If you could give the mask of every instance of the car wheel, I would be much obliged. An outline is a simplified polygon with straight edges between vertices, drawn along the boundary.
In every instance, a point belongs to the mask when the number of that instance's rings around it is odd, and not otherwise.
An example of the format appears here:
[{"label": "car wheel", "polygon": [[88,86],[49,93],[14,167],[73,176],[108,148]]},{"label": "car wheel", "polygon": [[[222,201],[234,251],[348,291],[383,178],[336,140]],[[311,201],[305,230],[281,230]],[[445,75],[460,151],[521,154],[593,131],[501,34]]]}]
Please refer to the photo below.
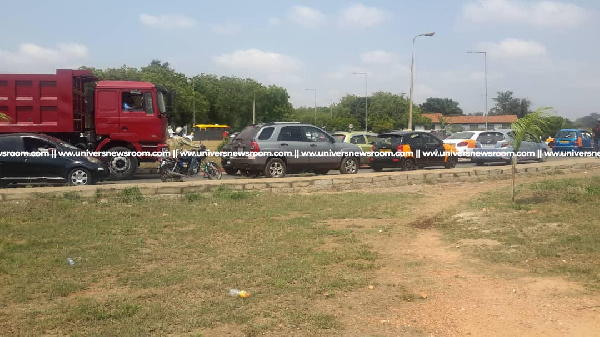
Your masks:
[{"label": "car wheel", "polygon": [[67,177],[68,184],[74,186],[85,185],[89,185],[93,184],[93,179],[88,169],[82,168],[73,168],[69,173]]},{"label": "car wheel", "polygon": [[328,174],[329,170],[327,169],[317,169],[319,170],[314,170],[314,173],[318,175],[324,175]]},{"label": "car wheel", "polygon": [[541,156],[542,157],[538,158],[538,162],[546,162],[547,160],[547,152],[546,150],[542,150]]},{"label": "car wheel", "polygon": [[286,172],[286,166],[284,162],[284,161],[279,158],[271,158],[267,163],[266,168],[265,166],[264,173],[265,177],[270,178],[281,178],[285,176]]},{"label": "car wheel", "polygon": [[238,169],[235,169],[230,167],[228,168],[224,168],[226,174],[231,175],[236,175],[238,173]]},{"label": "car wheel", "polygon": [[446,161],[444,167],[447,169],[455,168],[457,164],[458,159],[455,157],[448,157]]},{"label": "car wheel", "polygon": [[359,163],[356,157],[345,157],[342,161],[340,169],[341,174],[354,174],[358,173]]},{"label": "car wheel", "polygon": [[416,170],[417,168],[417,166],[414,159],[412,158],[407,158],[404,160],[404,164],[402,169],[407,171]]}]

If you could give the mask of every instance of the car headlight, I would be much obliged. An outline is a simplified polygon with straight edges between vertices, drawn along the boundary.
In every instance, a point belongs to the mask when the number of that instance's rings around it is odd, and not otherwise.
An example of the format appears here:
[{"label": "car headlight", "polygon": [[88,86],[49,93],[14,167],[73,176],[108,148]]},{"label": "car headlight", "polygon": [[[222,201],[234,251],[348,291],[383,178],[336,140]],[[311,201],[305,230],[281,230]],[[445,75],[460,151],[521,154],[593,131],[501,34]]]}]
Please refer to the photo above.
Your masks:
[{"label": "car headlight", "polygon": [[88,156],[86,156],[86,159],[91,162],[97,164],[101,165],[102,163],[99,159],[94,157]]}]

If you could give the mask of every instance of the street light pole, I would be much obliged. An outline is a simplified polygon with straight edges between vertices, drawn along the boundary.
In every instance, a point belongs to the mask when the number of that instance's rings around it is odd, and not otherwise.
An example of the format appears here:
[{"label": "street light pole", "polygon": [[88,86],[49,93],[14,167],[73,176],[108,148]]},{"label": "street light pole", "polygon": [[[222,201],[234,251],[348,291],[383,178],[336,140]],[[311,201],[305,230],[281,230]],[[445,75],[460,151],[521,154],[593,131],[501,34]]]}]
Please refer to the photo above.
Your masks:
[{"label": "street light pole", "polygon": [[256,107],[255,92],[253,95],[253,100],[252,117],[252,123],[253,125],[257,124],[255,122],[256,113],[255,108]]},{"label": "street light pole", "polygon": [[484,59],[485,79],[485,126],[486,132],[488,129],[488,112],[489,114],[488,107],[488,91],[487,70],[487,52],[485,51],[469,51],[466,53],[479,54],[484,54]]},{"label": "street light pole", "polygon": [[315,119],[314,123],[315,127],[317,123],[317,92],[316,88],[312,88],[314,89],[304,89],[307,91],[314,91],[314,119]]},{"label": "street light pole", "polygon": [[408,128],[410,130],[412,130],[412,121],[413,101],[413,94],[414,72],[415,67],[414,60],[414,53],[415,41],[417,37],[424,36],[431,37],[436,33],[434,32],[430,32],[428,33],[420,34],[414,37],[413,39],[412,46],[411,67],[410,93],[409,111]]},{"label": "street light pole", "polygon": [[366,72],[353,72],[354,75],[365,75],[365,131],[368,131],[368,85],[368,76]]}]

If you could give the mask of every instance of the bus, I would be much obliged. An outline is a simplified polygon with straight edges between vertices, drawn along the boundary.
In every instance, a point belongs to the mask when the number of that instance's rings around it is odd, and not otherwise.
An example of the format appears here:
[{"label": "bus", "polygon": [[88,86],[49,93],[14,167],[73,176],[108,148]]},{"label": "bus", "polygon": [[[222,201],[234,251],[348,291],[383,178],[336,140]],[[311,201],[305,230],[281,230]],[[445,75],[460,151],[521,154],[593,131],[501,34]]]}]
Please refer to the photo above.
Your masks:
[{"label": "bus", "polygon": [[230,127],[228,125],[212,124],[197,124],[192,127],[192,136],[194,141],[220,140],[222,140],[229,135],[230,131]]}]

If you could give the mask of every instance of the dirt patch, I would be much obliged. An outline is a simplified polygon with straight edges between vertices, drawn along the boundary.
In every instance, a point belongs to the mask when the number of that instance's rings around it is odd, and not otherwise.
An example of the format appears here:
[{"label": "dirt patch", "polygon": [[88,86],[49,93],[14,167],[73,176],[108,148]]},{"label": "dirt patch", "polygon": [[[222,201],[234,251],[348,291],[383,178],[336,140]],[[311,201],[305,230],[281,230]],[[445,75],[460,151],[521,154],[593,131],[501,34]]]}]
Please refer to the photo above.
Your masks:
[{"label": "dirt patch", "polygon": [[371,229],[382,229],[398,224],[398,221],[395,219],[361,219],[353,218],[351,219],[334,219],[323,222],[323,224],[333,229],[356,229],[360,230]]},{"label": "dirt patch", "polygon": [[496,240],[488,239],[463,239],[459,241],[459,246],[490,246],[488,247],[498,246],[502,245],[502,243]]}]

